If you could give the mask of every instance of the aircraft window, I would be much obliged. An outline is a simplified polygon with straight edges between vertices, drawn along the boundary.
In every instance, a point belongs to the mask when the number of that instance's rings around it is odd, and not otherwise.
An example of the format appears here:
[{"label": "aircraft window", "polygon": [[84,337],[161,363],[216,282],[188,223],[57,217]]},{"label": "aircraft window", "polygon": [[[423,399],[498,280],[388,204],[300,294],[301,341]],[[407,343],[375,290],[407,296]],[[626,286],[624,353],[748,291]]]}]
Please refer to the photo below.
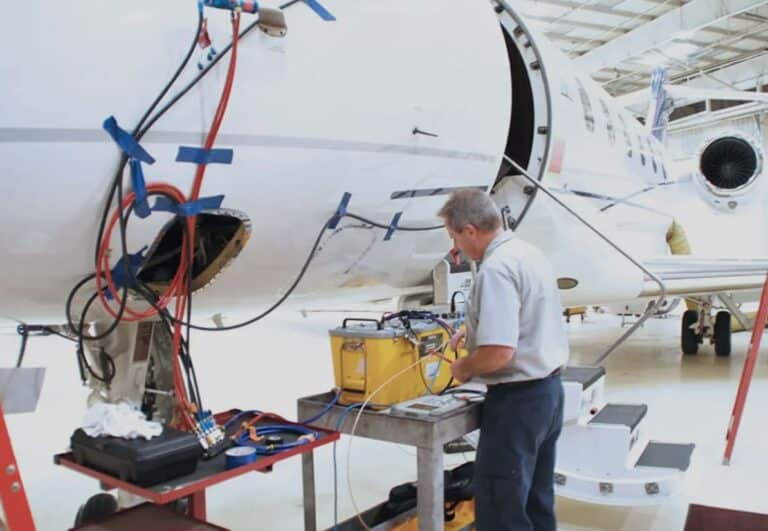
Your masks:
[{"label": "aircraft window", "polygon": [[648,147],[648,151],[651,158],[652,166],[654,174],[658,174],[658,170],[656,154],[651,143],[650,139],[646,138],[646,143]]},{"label": "aircraft window", "polygon": [[638,145],[641,162],[642,166],[645,166],[646,164],[645,149],[643,145],[642,138],[639,134],[638,136]]},{"label": "aircraft window", "polygon": [[589,95],[580,80],[576,77],[576,81],[578,85],[578,89],[584,112],[584,118],[586,127],[589,132],[594,132],[595,128],[595,122],[591,102],[589,98]]},{"label": "aircraft window", "polygon": [[618,114],[618,118],[621,127],[623,131],[627,152],[627,157],[631,159],[633,155],[633,152],[631,138],[629,134],[625,120],[622,114]]},{"label": "aircraft window", "polygon": [[604,100],[600,98],[600,104],[606,121],[606,125],[608,137],[611,144],[615,144],[616,137],[614,123],[608,107]]},{"label": "aircraft window", "polygon": [[561,81],[561,95],[567,98],[572,101],[573,101],[568,84],[565,78]]}]

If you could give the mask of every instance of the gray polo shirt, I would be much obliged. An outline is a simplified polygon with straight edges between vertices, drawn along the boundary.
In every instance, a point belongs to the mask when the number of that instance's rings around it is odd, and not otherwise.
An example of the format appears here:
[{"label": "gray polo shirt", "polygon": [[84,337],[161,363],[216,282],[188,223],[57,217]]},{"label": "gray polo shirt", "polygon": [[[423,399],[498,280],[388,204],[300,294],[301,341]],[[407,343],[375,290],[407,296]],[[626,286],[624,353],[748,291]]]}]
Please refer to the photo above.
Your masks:
[{"label": "gray polo shirt", "polygon": [[475,377],[473,381],[488,384],[530,380],[544,378],[556,369],[566,364],[569,356],[568,342],[556,280],[551,264],[541,251],[506,231],[496,236],[488,246],[473,284],[466,322],[467,332],[467,346],[470,352],[483,345],[497,345],[513,347],[516,352],[510,363],[504,368],[492,374]]}]

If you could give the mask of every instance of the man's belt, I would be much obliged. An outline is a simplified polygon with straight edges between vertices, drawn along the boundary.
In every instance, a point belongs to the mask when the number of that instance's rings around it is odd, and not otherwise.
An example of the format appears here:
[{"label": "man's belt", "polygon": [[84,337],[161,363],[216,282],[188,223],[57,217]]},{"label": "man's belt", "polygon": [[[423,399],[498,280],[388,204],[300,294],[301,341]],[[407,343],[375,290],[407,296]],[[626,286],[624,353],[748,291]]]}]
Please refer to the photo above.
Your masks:
[{"label": "man's belt", "polygon": [[554,370],[547,376],[543,378],[527,380],[517,381],[504,382],[496,384],[489,384],[488,387],[489,390],[494,389],[500,389],[498,390],[524,387],[538,383],[553,377],[559,377],[561,373],[561,367],[559,367]]}]

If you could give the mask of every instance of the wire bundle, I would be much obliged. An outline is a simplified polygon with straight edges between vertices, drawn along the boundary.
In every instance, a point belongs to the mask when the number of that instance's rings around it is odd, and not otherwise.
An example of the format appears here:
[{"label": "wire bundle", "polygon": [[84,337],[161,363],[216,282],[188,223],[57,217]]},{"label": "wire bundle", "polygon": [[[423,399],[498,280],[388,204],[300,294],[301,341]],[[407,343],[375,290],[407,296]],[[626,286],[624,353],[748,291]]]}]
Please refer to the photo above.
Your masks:
[{"label": "wire bundle", "polygon": [[[158,296],[137,278],[129,265],[126,238],[127,223],[135,206],[136,194],[132,192],[123,196],[123,174],[128,158],[123,154],[101,220],[95,256],[96,271],[75,286],[67,298],[66,313],[68,323],[78,338],[78,360],[84,380],[86,369],[92,378],[109,384],[115,375],[115,365],[109,354],[102,352],[102,369],[100,373],[92,368],[84,353],[83,342],[103,339],[115,330],[121,321],[132,322],[159,315],[172,334],[174,358],[174,390],[178,404],[177,426],[191,430],[196,423],[192,414],[203,410],[193,365],[189,353],[189,327],[184,335],[181,326],[191,318],[191,288],[196,222],[195,216],[188,217],[182,225],[183,233],[179,266],[167,289]],[[215,65],[215,61],[145,125],[150,116],[186,67],[194,50],[204,23],[201,8],[194,38],[180,66],[144,115],[132,134],[138,141],[157,120]],[[224,52],[231,51],[226,80],[203,149],[212,149],[224,118],[231,93],[236,69],[240,20],[240,12],[234,12],[232,18],[232,44]],[[198,200],[207,165],[199,163],[189,197],[173,185],[165,183],[151,183],[147,185],[147,196],[163,196],[176,205]],[[113,321],[105,330],[94,335],[85,333],[88,312],[97,297]],[[91,280],[95,280],[96,291],[83,307],[77,325],[72,320],[72,305],[75,293]],[[121,290],[113,277],[110,252],[113,234],[118,227],[122,256],[115,268],[123,267],[125,280]],[[133,287],[150,304],[149,308],[140,311],[129,307],[127,303],[129,286]],[[109,216],[109,207],[117,199],[118,208]],[[186,373],[189,392],[185,386],[182,365]],[[168,310],[173,302],[173,314]]]},{"label": "wire bundle", "polygon": [[[307,271],[325,233],[335,219],[348,217],[375,227],[389,230],[391,226],[348,212],[331,216],[321,228],[313,245],[296,278],[283,295],[268,308],[251,319],[225,327],[209,327],[191,324],[191,287],[196,225],[194,216],[188,217],[182,225],[183,235],[178,268],[166,290],[158,295],[138,278],[129,264],[126,233],[135,202],[135,193],[124,194],[123,172],[128,162],[128,155],[122,154],[101,217],[94,256],[95,272],[77,283],[67,297],[65,315],[78,343],[78,362],[82,381],[89,377],[109,385],[115,375],[115,363],[109,353],[101,349],[98,369],[92,366],[85,355],[84,342],[102,340],[111,334],[122,320],[128,322],[159,316],[173,336],[174,366],[174,388],[180,407],[177,426],[189,429],[195,425],[194,414],[204,411],[189,350],[190,330],[225,331],[240,328],[259,321],[277,309],[294,291]],[[213,147],[224,118],[233,85],[237,61],[238,41],[259,25],[257,20],[239,32],[240,12],[232,14],[232,41],[187,85],[156,110],[190,61],[204,24],[201,7],[194,38],[179,67],[146,111],[131,134],[138,141],[177,103],[229,52],[230,58],[226,79],[212,123],[204,144],[204,150]],[[146,195],[164,197],[177,205],[198,199],[205,174],[206,164],[199,164],[189,197],[175,186],[165,183],[148,183]],[[89,332],[88,313],[97,298],[112,319],[109,325],[93,334]],[[124,281],[119,287],[114,279],[110,249],[115,229],[119,234],[121,256],[115,268],[123,268]],[[73,320],[73,303],[77,293],[90,282],[95,282],[95,291],[83,306],[78,319]],[[138,310],[128,306],[129,288],[151,305],[146,310]],[[397,231],[429,231],[443,227],[410,227],[398,226]],[[113,203],[118,206],[110,215]]]}]

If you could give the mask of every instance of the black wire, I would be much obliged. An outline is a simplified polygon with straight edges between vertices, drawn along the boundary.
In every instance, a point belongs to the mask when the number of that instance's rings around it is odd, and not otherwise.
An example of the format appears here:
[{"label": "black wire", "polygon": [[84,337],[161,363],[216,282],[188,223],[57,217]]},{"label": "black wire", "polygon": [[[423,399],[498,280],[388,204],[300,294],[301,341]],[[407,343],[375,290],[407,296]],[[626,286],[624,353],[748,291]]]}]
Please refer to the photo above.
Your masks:
[{"label": "black wire", "polygon": [[316,239],[309,254],[296,278],[285,293],[274,303],[267,309],[255,317],[234,325],[219,327],[210,327],[195,325],[191,323],[178,320],[171,316],[173,322],[185,325],[192,329],[206,331],[228,331],[244,327],[254,323],[262,319],[270,314],[280,306],[294,291],[304,276],[319,246],[322,237],[331,222],[333,218],[330,218],[323,226]]},{"label": "black wire", "polygon": [[59,332],[48,326],[38,325],[29,325],[22,323],[17,328],[17,332],[21,338],[21,342],[18,356],[17,357],[16,368],[21,368],[25,355],[29,337],[31,337],[31,333],[34,332],[44,335],[48,335],[52,334],[70,341],[76,342],[77,340]]},{"label": "black wire", "polygon": [[87,313],[93,303],[98,298],[99,292],[93,294],[85,305],[82,312],[78,330],[78,345],[77,349],[78,355],[84,367],[93,378],[109,385],[114,377],[116,372],[114,361],[108,354],[103,353],[109,366],[109,373],[100,375],[94,371],[87,359],[84,346],[84,330]]},{"label": "black wire", "polygon": [[[189,334],[186,339],[182,336],[178,353],[173,353],[181,358],[187,378],[187,385],[190,398],[202,412],[202,402],[193,363],[189,351]],[[161,317],[167,319],[167,325],[172,336],[173,328],[169,323],[176,321],[167,309],[159,307],[156,303],[156,295],[129,270],[126,277],[130,279],[126,284],[130,284],[134,286],[142,297],[156,309]],[[191,283],[193,252],[188,225],[184,219],[177,217],[182,231],[182,243],[185,239],[190,241],[189,250],[190,269],[188,273],[188,294],[191,295]],[[150,192],[147,197],[161,196],[167,198],[175,204],[179,204],[172,196],[163,192]],[[130,217],[134,210],[134,206],[130,205],[125,216]],[[188,302],[188,320],[191,316],[191,298]],[[127,240],[123,234],[123,243]]]},{"label": "black wire", "polygon": [[[185,321],[181,321],[172,316],[169,317],[174,323],[178,323],[186,326],[190,329],[215,332],[232,330],[244,327],[254,323],[262,319],[270,314],[280,306],[293,293],[305,274],[314,257],[323,235],[335,217],[335,215],[326,221],[318,235],[298,275],[285,293],[274,303],[269,308],[258,315],[243,322],[228,326],[218,327],[209,327],[192,324],[189,320]],[[346,213],[343,217],[349,217],[375,226],[379,225],[355,214]],[[399,228],[396,230],[412,230],[416,231],[433,230],[443,228],[443,225],[438,227],[410,228]],[[420,317],[434,320],[435,316],[430,312],[423,312],[426,317]],[[381,228],[389,229],[389,226],[381,225]]]},{"label": "black wire", "polygon": [[[199,389],[197,379],[190,352],[191,334],[192,298],[192,283],[194,268],[194,241],[187,230],[187,238],[189,242],[188,249],[188,260],[189,264],[187,284],[187,305],[186,346],[186,354],[190,369],[187,372],[188,386],[191,392],[193,386],[196,390],[196,404],[199,412],[203,411],[202,399],[199,393]],[[187,224],[182,221],[185,229],[188,229]]]},{"label": "black wire", "polygon": [[[163,116],[201,80],[205,77],[232,48],[232,41],[203,70],[168,102],[143,126],[144,122],[168,91],[188,62],[196,45],[202,25],[202,14],[200,14],[195,37],[181,65],[169,82],[144,115],[132,134],[138,141],[150,130],[159,119]],[[324,226],[308,258],[296,279],[287,292],[273,305],[261,314],[253,318],[238,324],[224,327],[207,327],[191,324],[189,314],[187,324],[169,315],[173,322],[180,322],[187,325],[189,334],[190,329],[209,331],[223,331],[237,329],[256,322],[270,314],[290,296],[304,275],[319,244],[320,239],[330,223],[330,219]],[[125,221],[122,210],[122,175],[128,160],[124,154],[119,164],[102,216],[96,244],[95,261],[98,261],[98,253],[112,200],[117,191],[123,257],[127,257],[127,245],[125,237]],[[100,335],[86,337],[87,341],[101,339],[113,331],[118,325],[125,309],[128,288],[125,284],[120,307],[112,324]],[[69,312],[74,294],[84,283],[96,276],[94,275],[77,284],[68,297],[67,308],[67,320],[72,325]],[[347,216],[379,228],[390,229],[389,225],[381,224],[353,214],[347,214]],[[410,231],[425,231],[441,229],[443,225],[430,227],[398,227],[397,230]],[[249,25],[237,36],[239,40],[259,25],[257,20]],[[124,258],[123,265],[126,271],[126,278],[131,278],[133,274]]]},{"label": "black wire", "polygon": [[21,324],[17,329],[21,337],[21,341],[19,353],[17,359],[16,368],[20,368],[22,365],[23,359],[25,355],[27,343],[29,336],[29,332],[25,324]]},{"label": "black wire", "polygon": [[[186,374],[190,399],[202,411],[202,406],[201,397],[194,367],[192,360],[188,353],[188,345],[184,337],[181,337],[180,348],[178,354],[184,368]],[[170,319],[170,314],[167,309],[161,309],[158,314],[166,328],[171,337],[174,333],[172,321]],[[145,285],[143,289],[148,289]]]},{"label": "black wire", "polygon": [[440,394],[449,394],[447,395],[456,394],[464,394],[462,393],[475,394],[481,396],[486,396],[487,392],[479,389],[465,388],[455,388],[451,389],[447,389]]},{"label": "black wire", "polygon": [[468,303],[467,298],[463,291],[459,290],[457,290],[452,293],[450,301],[450,310],[452,314],[456,314],[456,307],[455,298],[457,294],[459,294],[463,297],[463,302],[466,307],[467,301]]},{"label": "black wire", "polygon": [[[350,213],[346,213],[345,216],[362,222],[375,227],[388,230],[391,228],[390,225],[379,223],[355,214]],[[429,231],[441,229],[446,227],[443,225],[436,225],[438,226],[420,227],[413,227],[397,226],[395,230],[402,231]]]},{"label": "black wire", "polygon": [[[146,125],[139,131],[137,139],[141,139],[152,126],[163,116],[182,98],[202,79],[211,71],[214,67],[231,49],[233,45],[231,41],[226,47],[221,50],[207,66],[180,91],[156,113]],[[258,26],[258,20],[249,25],[242,31],[238,34],[238,40],[241,39],[251,31]]]},{"label": "black wire", "polygon": [[[411,319],[424,320],[433,322],[446,332],[448,337],[451,338],[452,332],[433,312],[426,310],[402,310],[402,311],[383,316],[381,322],[397,319],[402,323],[404,328],[415,338],[417,337],[411,326]],[[434,395],[442,395],[451,387],[454,381],[453,375],[448,382],[443,389],[438,392],[434,391],[427,382],[421,367],[419,367],[419,372],[423,383],[428,391]],[[459,358],[458,352],[454,352],[455,358]],[[444,349],[440,352],[443,353]]]},{"label": "black wire", "polygon": [[[198,22],[194,37],[181,63],[170,79],[152,103],[147,109],[131,133],[138,141],[142,138],[149,128],[146,128],[140,133],[144,123],[156,108],[159,103],[165,96],[176,81],[189,62],[197,44],[202,29],[203,19],[203,15],[202,10],[198,9]],[[117,186],[117,183],[122,181],[122,176],[129,157],[123,153],[114,176],[112,185],[103,211],[97,238],[94,258],[97,263],[99,250],[109,211],[113,201]]]},{"label": "black wire", "polygon": [[[98,269],[98,257],[102,239],[110,209],[117,191],[118,209],[120,213],[119,221],[121,234],[122,260],[126,273],[126,280],[131,278],[130,267],[127,261],[127,243],[125,239],[125,221],[122,210],[123,180],[123,173],[129,157],[122,153],[101,217],[95,248],[94,261]],[[181,63],[170,79],[145,112],[131,134],[139,141],[149,128],[146,128],[137,136],[144,123],[168,92],[188,64],[197,44],[202,27],[203,19],[202,10],[198,10],[198,22],[194,37]],[[92,341],[102,339],[112,333],[120,323],[126,307],[128,286],[127,281],[122,293],[120,306],[112,323],[105,331],[96,336],[89,336],[87,339]],[[68,297],[67,314],[67,320],[71,321],[69,314],[74,293],[72,291]],[[74,290],[82,285],[78,284]]]},{"label": "black wire", "polygon": [[72,342],[77,342],[77,339],[76,339],[58,331],[48,326],[44,326],[43,329],[46,333],[52,334]]},{"label": "black wire", "polygon": [[[174,354],[180,356],[187,378],[187,383],[190,399],[202,412],[202,401],[195,369],[189,351],[189,329],[186,335],[181,337],[179,352]],[[139,294],[155,309],[166,325],[170,334],[174,334],[172,323],[177,320],[172,317],[167,308],[160,307],[157,303],[158,297],[144,282],[139,279],[130,271],[131,283]],[[193,256],[193,245],[188,245],[190,268],[188,272],[188,283],[187,320],[191,320],[191,288]],[[182,242],[186,240],[191,242],[188,224],[185,219],[177,216],[177,219],[182,231]],[[164,192],[150,192],[147,197],[161,196],[166,198],[175,204],[179,204],[172,196]],[[127,211],[128,216],[133,213],[133,204]]]},{"label": "black wire", "polygon": [[[153,103],[133,132],[134,137],[139,140],[153,127],[155,123],[212,70],[215,65],[231,50],[233,43],[228,44],[197,76],[154,115],[146,125],[142,127],[142,123],[154,109],[187,64],[196,45],[202,25],[202,13],[198,20],[198,27],[193,41],[188,52],[179,68],[161,94]],[[96,247],[96,262],[98,258],[98,253],[110,207],[116,191],[118,195],[118,204],[121,214],[121,235],[123,231],[123,227],[121,202],[122,190],[122,174],[128,159],[124,154],[119,164],[101,220]],[[124,313],[127,291],[127,285],[124,288],[120,307],[113,322],[103,334],[86,338],[90,340],[103,339],[117,327]],[[239,40],[259,25],[257,20],[240,32],[238,38]],[[126,238],[122,238],[122,247],[123,257],[127,256]],[[199,327],[190,324],[191,328],[207,330],[219,330],[211,328]],[[127,271],[126,279],[132,277],[132,272]],[[124,267],[128,270],[128,264],[124,261]]]}]

